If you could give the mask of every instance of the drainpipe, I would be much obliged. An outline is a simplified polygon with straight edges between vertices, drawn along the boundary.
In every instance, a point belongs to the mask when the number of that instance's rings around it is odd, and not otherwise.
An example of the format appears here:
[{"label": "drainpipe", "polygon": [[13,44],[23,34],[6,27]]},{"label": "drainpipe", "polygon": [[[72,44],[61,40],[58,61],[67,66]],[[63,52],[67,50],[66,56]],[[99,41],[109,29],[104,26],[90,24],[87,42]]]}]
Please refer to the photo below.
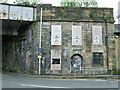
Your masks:
[{"label": "drainpipe", "polygon": [[39,76],[41,73],[41,65],[42,53],[41,43],[41,39],[42,27],[42,5],[41,7],[41,11],[40,24],[40,37],[39,50],[40,50],[39,53],[40,53],[39,56]]},{"label": "drainpipe", "polygon": [[106,33],[106,46],[107,58],[107,71],[109,69],[109,65],[108,56],[108,31],[107,24],[107,20],[105,20]]}]

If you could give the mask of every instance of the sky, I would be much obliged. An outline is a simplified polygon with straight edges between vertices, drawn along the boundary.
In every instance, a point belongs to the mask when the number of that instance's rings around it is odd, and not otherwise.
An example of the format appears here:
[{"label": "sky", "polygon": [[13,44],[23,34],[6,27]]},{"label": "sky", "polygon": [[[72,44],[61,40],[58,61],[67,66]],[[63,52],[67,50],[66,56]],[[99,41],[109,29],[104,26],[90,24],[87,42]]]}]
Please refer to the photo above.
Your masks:
[{"label": "sky", "polygon": [[[117,24],[117,18],[116,18],[118,10],[118,3],[120,0],[96,0],[98,3],[98,7],[104,7],[113,8],[114,10],[114,17]],[[60,4],[61,0],[41,0],[43,4],[52,4],[52,6],[60,6]],[[10,4],[11,3],[12,3],[16,0],[8,0]]]}]

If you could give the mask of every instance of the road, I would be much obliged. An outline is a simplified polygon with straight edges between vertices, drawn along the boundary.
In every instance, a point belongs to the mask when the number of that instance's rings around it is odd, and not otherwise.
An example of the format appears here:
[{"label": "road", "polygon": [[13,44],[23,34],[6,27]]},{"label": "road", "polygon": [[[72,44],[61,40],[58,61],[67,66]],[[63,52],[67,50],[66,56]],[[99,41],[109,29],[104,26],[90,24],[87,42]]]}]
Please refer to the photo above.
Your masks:
[{"label": "road", "polygon": [[107,80],[93,79],[89,80],[91,79],[87,80],[89,79],[51,79],[35,78],[26,77],[14,76],[3,76],[2,79],[2,88],[118,88],[118,80]]}]

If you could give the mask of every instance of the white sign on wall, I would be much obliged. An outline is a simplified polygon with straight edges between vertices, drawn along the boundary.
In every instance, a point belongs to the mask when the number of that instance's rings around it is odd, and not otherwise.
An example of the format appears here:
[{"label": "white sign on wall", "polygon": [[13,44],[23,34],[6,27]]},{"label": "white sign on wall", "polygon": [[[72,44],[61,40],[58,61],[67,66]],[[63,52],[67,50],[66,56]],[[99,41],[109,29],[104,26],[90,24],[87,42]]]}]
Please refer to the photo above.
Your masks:
[{"label": "white sign on wall", "polygon": [[51,50],[51,70],[61,70],[61,50]]},{"label": "white sign on wall", "polygon": [[51,28],[51,45],[61,45],[61,25],[52,25]]},{"label": "white sign on wall", "polygon": [[72,45],[82,45],[82,27],[80,26],[72,26]]},{"label": "white sign on wall", "polygon": [[92,39],[93,45],[102,45],[102,26],[92,26]]}]

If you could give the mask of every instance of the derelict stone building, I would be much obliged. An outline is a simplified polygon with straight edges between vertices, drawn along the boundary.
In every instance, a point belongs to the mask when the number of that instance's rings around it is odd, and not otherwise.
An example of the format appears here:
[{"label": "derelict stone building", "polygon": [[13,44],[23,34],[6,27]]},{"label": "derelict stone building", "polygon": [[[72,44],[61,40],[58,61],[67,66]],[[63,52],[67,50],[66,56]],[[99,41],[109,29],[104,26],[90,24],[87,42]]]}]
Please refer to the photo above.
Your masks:
[{"label": "derelict stone building", "polygon": [[120,44],[120,24],[115,24],[115,38],[116,36],[115,41],[115,47],[116,61],[116,67],[117,71],[120,71],[120,48],[119,50]]},{"label": "derelict stone building", "polygon": [[120,24],[120,0],[118,3],[118,24]]},{"label": "derelict stone building", "polygon": [[[42,74],[63,74],[76,73],[76,72],[85,74],[92,73],[94,71],[98,73],[103,73],[107,71],[109,69],[113,69],[116,64],[115,47],[114,26],[113,9],[111,8],[90,8],[78,7],[74,8],[70,7],[57,7],[49,5],[42,5],[43,10],[42,11],[42,55],[41,70]],[[6,55],[10,56],[10,58],[4,58],[3,65],[8,64],[8,60],[9,62],[9,67],[13,66],[18,67],[19,70],[23,72],[28,72],[37,73],[38,71],[38,60],[39,48],[40,26],[40,20],[41,6],[39,5],[36,7],[37,11],[37,15],[36,13],[37,20],[26,25],[22,25],[19,29],[18,32],[18,36],[14,37],[12,37],[9,41],[10,43],[7,42],[3,48],[3,56]],[[9,38],[5,38],[6,41]],[[7,52],[5,51],[8,50]]]}]

